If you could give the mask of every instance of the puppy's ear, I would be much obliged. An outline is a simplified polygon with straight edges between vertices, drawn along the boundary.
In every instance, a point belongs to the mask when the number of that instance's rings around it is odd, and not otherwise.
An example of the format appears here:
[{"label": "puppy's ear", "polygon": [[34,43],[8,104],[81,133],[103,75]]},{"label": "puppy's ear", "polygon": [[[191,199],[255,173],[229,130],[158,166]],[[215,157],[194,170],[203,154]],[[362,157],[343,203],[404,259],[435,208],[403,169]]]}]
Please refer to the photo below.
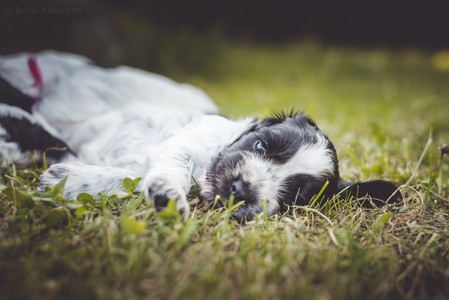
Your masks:
[{"label": "puppy's ear", "polygon": [[272,114],[271,116],[267,117],[260,122],[259,127],[267,127],[284,122],[287,118],[292,117],[292,113],[280,112],[278,113]]},{"label": "puppy's ear", "polygon": [[293,111],[287,112],[282,112],[271,115],[271,116],[266,118],[261,121],[259,127],[266,127],[271,126],[288,121],[300,127],[309,126],[311,126],[315,128],[318,128],[316,124],[311,118],[307,116],[303,113],[299,113],[292,110]]},{"label": "puppy's ear", "polygon": [[[368,196],[375,205],[379,207],[384,205],[388,203],[393,203],[398,202],[402,200],[402,195],[397,186],[391,182],[382,180],[374,180],[354,183],[350,183],[340,180],[338,185],[338,189],[340,192],[340,198],[346,199],[352,197],[356,199],[364,200],[364,197]],[[362,204],[366,207],[371,207],[370,201],[363,201]]]}]

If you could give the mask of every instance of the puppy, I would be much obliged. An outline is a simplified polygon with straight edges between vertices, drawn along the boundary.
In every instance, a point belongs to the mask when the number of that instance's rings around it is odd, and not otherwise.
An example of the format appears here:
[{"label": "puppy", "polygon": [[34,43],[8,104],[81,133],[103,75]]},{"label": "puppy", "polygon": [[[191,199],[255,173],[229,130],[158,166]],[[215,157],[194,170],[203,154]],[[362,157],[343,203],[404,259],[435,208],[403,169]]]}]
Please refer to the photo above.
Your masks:
[{"label": "puppy", "polygon": [[13,162],[25,164],[34,155],[38,160],[45,151],[52,166],[42,174],[39,190],[43,191],[68,176],[63,195],[72,200],[82,191],[96,196],[100,193],[110,195],[123,191],[122,181],[125,177],[142,179],[137,189],[153,202],[158,209],[163,209],[170,199],[176,200],[177,209],[186,216],[189,210],[187,195],[197,181],[200,186],[200,198],[211,203],[244,202],[233,217],[240,221],[251,220],[266,207],[269,215],[284,212],[292,205],[305,205],[319,193],[323,201],[333,196],[362,198],[368,195],[376,204],[401,200],[401,194],[393,183],[380,180],[349,184],[340,178],[336,150],[326,134],[308,117],[301,113],[282,113],[260,120],[253,118],[230,120],[216,114],[217,109],[207,95],[192,86],[181,85],[161,76],[131,68],[103,69],[95,66],[85,58],[68,54],[46,52],[38,54],[22,54],[0,58],[0,76],[6,83],[4,89],[15,90],[2,94],[26,96],[36,99],[28,108],[11,106],[15,99],[0,99],[4,104],[0,105],[0,154],[4,163]]}]

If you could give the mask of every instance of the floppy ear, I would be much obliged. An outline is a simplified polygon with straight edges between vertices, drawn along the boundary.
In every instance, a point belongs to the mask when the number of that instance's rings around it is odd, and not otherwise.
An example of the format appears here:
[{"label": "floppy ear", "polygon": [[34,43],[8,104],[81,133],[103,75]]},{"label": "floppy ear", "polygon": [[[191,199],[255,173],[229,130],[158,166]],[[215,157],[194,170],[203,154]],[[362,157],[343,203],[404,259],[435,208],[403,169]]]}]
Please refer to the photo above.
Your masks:
[{"label": "floppy ear", "polygon": [[266,127],[275,125],[287,121],[291,122],[299,127],[311,126],[318,129],[316,124],[311,118],[307,116],[303,113],[296,112],[292,110],[288,112],[281,112],[273,114],[271,116],[264,119],[260,122],[259,127]]},{"label": "floppy ear", "polygon": [[288,113],[284,112],[277,112],[279,113],[275,113],[265,118],[260,122],[259,127],[267,127],[284,122],[287,118],[289,118],[293,116],[293,112]]},{"label": "floppy ear", "polygon": [[[341,193],[341,198],[347,198],[354,197],[352,198],[363,200],[364,197],[368,196],[377,207],[382,206],[388,203],[393,203],[398,202],[402,200],[402,195],[397,186],[391,182],[382,180],[375,180],[353,183],[348,183],[341,180],[338,185],[338,189]],[[370,207],[370,201],[362,201],[363,206]]]}]

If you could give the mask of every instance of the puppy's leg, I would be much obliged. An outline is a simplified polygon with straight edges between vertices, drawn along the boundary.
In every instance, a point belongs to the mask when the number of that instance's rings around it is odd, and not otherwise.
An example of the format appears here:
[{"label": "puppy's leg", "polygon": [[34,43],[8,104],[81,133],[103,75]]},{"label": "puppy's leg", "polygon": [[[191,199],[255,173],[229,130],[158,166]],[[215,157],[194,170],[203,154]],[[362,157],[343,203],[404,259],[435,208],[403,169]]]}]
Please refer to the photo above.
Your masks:
[{"label": "puppy's leg", "polygon": [[60,163],[52,166],[42,174],[40,185],[38,189],[40,192],[44,192],[46,188],[55,185],[65,177],[67,176],[67,180],[63,192],[64,196],[69,199],[75,199],[78,194],[84,192],[96,196],[100,193],[111,195],[125,191],[122,185],[123,179],[127,177],[135,179],[137,175],[126,169],[111,167],[102,167],[89,165],[78,163]]},{"label": "puppy's leg", "polygon": [[147,197],[152,200],[158,209],[162,209],[166,207],[169,200],[175,200],[178,211],[185,216],[189,213],[189,206],[186,196],[190,189],[192,184],[192,179],[193,161],[190,155],[182,151],[175,151],[170,153],[166,153],[161,157],[154,164],[150,166],[150,169],[143,181],[143,189]]},{"label": "puppy's leg", "polygon": [[231,141],[235,140],[244,132],[248,132],[250,128],[254,128],[254,120],[250,119],[245,119],[240,122],[234,122],[218,116],[211,116],[203,115],[193,120],[156,148],[150,157],[150,163],[149,170],[143,181],[143,189],[147,196],[155,203],[156,207],[165,208],[169,199],[175,200],[178,208],[181,212],[187,213],[189,209],[186,195],[191,189],[194,176],[198,178],[204,174],[207,166],[210,162],[212,157],[220,147]]}]

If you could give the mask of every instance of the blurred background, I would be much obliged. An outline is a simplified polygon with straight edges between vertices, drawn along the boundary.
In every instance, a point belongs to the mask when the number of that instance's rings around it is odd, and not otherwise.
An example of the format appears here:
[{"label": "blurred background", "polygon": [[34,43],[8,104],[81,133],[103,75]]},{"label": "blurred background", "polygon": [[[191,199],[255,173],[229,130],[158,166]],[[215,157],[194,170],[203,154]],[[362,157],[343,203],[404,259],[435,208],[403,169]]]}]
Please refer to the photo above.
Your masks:
[{"label": "blurred background", "polygon": [[114,0],[73,0],[69,1],[47,0],[34,1],[2,0],[0,6],[0,54],[47,49],[54,49],[79,53],[87,56],[102,65],[128,64],[162,72],[173,68],[179,71],[194,72],[205,69],[219,57],[223,41],[257,42],[276,44],[292,41],[311,40],[327,45],[355,46],[360,47],[417,48],[431,50],[449,47],[449,19],[443,3],[411,1],[368,1],[298,0],[260,1],[178,0],[132,0],[128,1]]}]

